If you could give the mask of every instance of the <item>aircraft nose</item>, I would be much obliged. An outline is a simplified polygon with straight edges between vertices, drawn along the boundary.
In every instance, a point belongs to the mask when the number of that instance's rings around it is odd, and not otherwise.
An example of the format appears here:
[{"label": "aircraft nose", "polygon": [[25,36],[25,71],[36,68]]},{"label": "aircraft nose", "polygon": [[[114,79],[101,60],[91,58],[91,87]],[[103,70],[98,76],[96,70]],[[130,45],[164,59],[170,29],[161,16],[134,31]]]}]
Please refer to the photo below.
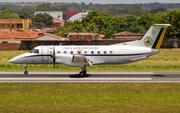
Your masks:
[{"label": "aircraft nose", "polygon": [[17,63],[19,61],[15,58],[10,59],[8,62],[11,63]]}]

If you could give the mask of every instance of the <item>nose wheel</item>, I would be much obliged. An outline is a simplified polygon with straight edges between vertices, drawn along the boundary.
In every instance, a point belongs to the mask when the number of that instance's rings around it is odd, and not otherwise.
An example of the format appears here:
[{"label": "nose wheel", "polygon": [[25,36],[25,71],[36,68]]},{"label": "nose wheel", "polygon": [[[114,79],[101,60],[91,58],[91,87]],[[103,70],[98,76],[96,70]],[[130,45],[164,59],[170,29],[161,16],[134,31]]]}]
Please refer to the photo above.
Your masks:
[{"label": "nose wheel", "polygon": [[83,67],[81,72],[78,74],[83,77],[84,76],[85,76],[87,72],[86,71],[86,67]]},{"label": "nose wheel", "polygon": [[23,64],[23,65],[25,68],[24,75],[27,75],[28,73],[29,72],[25,69],[27,68],[27,64]]},{"label": "nose wheel", "polygon": [[24,71],[24,75],[27,75],[28,73],[28,71]]}]

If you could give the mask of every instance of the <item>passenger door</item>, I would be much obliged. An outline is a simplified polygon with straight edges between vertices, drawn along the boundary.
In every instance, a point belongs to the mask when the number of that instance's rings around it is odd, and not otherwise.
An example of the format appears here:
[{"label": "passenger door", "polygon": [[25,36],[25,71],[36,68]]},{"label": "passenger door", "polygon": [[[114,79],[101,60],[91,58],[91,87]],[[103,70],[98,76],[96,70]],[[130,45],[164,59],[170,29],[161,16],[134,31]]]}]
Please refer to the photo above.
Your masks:
[{"label": "passenger door", "polygon": [[48,62],[49,60],[49,47],[48,46],[44,46],[44,48],[42,45],[42,55],[41,53],[42,57],[42,61],[44,62]]}]

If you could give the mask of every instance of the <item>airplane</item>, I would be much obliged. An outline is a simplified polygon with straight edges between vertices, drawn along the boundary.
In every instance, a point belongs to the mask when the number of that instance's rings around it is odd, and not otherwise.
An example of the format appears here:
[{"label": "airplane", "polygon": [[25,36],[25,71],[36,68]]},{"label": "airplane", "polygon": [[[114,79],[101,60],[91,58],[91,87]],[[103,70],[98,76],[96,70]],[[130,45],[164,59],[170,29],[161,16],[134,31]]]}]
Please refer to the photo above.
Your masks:
[{"label": "airplane", "polygon": [[78,67],[82,69],[82,71],[78,73],[81,76],[85,76],[87,72],[86,67],[86,66],[90,66],[92,67],[95,65],[116,65],[130,63],[145,59],[152,55],[158,53],[161,45],[168,26],[172,26],[169,24],[153,24],[148,30],[142,37],[141,39],[133,41],[121,43],[111,45],[107,45],[99,46],[101,45],[85,46],[72,46],[60,46],[62,45],[56,46],[53,45],[49,46],[38,46],[34,48],[28,52],[13,58],[8,62],[10,63],[19,64],[23,64],[25,68],[24,74],[26,75],[29,73],[26,69],[29,64],[53,64],[54,68],[56,64],[64,64],[70,66]]}]

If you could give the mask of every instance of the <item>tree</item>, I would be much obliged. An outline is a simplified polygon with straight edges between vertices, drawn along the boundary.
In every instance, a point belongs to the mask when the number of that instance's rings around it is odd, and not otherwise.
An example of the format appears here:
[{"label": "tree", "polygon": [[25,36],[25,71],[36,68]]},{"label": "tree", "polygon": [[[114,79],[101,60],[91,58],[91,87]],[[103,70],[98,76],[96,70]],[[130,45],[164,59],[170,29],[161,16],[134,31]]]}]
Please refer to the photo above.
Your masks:
[{"label": "tree", "polygon": [[82,22],[86,24],[87,22],[91,22],[94,17],[97,17],[102,15],[98,12],[94,10],[92,12],[88,12],[90,13],[84,18],[82,18]]},{"label": "tree", "polygon": [[0,19],[20,19],[20,17],[15,13],[14,12],[12,9],[8,8],[6,9],[4,9],[0,14]]},{"label": "tree", "polygon": [[25,11],[30,14],[34,14],[34,7],[24,7],[23,6],[22,11]]},{"label": "tree", "polygon": [[168,10],[163,7],[160,7],[153,9],[149,12],[154,14],[160,12],[166,12],[164,11]]},{"label": "tree", "polygon": [[31,15],[25,11],[20,11],[18,14],[21,19],[30,19],[31,17]]},{"label": "tree", "polygon": [[87,5],[92,6],[94,4],[91,2]]},{"label": "tree", "polygon": [[35,8],[36,11],[49,11],[50,6],[51,8],[51,3],[42,3],[44,4],[40,4],[37,6]]},{"label": "tree", "polygon": [[80,4],[84,6],[85,4],[86,6],[85,2],[81,2]]},{"label": "tree", "polygon": [[144,27],[143,26],[138,24],[138,18],[134,16],[128,16],[126,17],[125,17],[124,21],[127,23],[128,27],[127,31],[135,33],[139,33],[143,34],[145,31]]},{"label": "tree", "polygon": [[14,11],[12,10],[13,9],[8,8],[4,9],[1,13],[2,14],[10,13],[14,13]]},{"label": "tree", "polygon": [[2,7],[1,10],[2,11],[5,9],[7,9],[7,7]]},{"label": "tree", "polygon": [[167,28],[169,29],[166,31],[168,31],[168,35],[170,35],[170,33],[175,35],[173,36],[176,37],[178,36],[179,38],[180,34],[180,10],[174,10],[170,11],[166,14],[161,17],[165,20],[167,20],[164,22],[169,23],[173,26]]},{"label": "tree", "polygon": [[63,5],[59,7],[59,11],[63,11],[63,14],[66,14],[70,11],[69,6]]},{"label": "tree", "polygon": [[46,13],[43,14],[41,13],[37,14],[35,14],[37,15],[33,17],[32,20],[32,24],[37,28],[41,28],[42,29],[44,27],[50,27],[55,24],[53,21],[53,17]]},{"label": "tree", "polygon": [[144,29],[148,29],[151,25],[159,23],[159,19],[158,21],[159,17],[153,14],[142,14],[138,20],[138,24],[144,26]]},{"label": "tree", "polygon": [[139,16],[140,16],[145,13],[143,9],[139,6],[133,6],[131,5],[123,9],[126,13],[127,12],[128,15]]}]

